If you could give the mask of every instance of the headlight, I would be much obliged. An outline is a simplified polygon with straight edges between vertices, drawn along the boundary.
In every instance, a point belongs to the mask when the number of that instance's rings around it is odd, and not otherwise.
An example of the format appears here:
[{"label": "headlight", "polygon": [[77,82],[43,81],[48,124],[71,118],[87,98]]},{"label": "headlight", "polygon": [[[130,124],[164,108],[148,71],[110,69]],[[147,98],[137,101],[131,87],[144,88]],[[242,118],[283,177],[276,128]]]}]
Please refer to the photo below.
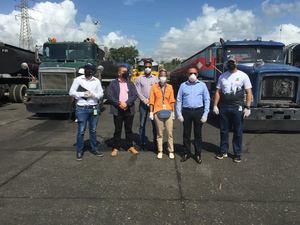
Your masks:
[{"label": "headlight", "polygon": [[29,82],[29,89],[37,89],[38,87],[37,82]]}]

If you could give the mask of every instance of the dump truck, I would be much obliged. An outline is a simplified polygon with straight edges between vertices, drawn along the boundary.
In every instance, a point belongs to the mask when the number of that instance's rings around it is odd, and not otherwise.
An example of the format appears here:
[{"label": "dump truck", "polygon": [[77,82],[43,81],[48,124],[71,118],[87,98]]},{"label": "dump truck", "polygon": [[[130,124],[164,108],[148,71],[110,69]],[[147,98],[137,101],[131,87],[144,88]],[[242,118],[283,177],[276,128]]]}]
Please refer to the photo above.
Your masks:
[{"label": "dump truck", "polygon": [[226,70],[225,66],[228,59],[233,57],[238,63],[237,68],[248,75],[251,81],[253,88],[253,98],[250,117],[244,120],[244,126],[246,130],[253,131],[300,131],[300,69],[296,67],[284,64],[284,44],[279,42],[271,41],[263,41],[259,38],[256,40],[230,41],[225,41],[222,39],[218,42],[212,44],[183,61],[175,70],[171,72],[170,79],[175,90],[178,89],[180,84],[188,79],[186,75],[188,67],[197,67],[199,70],[199,79],[203,80],[207,85],[211,95],[213,98],[216,88],[216,84],[220,75]]},{"label": "dump truck", "polygon": [[[40,62],[38,51],[35,52],[4,43],[0,42],[0,99],[5,101],[9,100],[11,102],[17,103],[21,103],[24,101],[24,97],[30,81],[34,80],[37,76]],[[27,62],[28,67],[22,68],[21,66],[23,62]]]}]

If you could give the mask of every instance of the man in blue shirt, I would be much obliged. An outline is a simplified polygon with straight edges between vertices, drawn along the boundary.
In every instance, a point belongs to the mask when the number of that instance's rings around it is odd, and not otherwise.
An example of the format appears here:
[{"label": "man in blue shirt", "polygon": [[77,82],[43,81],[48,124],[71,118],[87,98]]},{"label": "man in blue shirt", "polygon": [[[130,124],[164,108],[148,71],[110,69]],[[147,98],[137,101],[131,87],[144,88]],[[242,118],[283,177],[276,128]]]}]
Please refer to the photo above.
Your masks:
[{"label": "man in blue shirt", "polygon": [[189,80],[181,84],[178,92],[177,99],[176,110],[179,121],[183,122],[184,129],[183,134],[184,155],[181,160],[181,162],[188,160],[191,156],[191,130],[193,124],[194,130],[194,135],[195,159],[197,163],[201,164],[202,160],[201,158],[202,140],[202,126],[207,120],[208,115],[209,111],[210,101],[210,96],[207,87],[205,83],[197,79],[198,75],[198,71],[197,68],[189,68],[188,71]]}]

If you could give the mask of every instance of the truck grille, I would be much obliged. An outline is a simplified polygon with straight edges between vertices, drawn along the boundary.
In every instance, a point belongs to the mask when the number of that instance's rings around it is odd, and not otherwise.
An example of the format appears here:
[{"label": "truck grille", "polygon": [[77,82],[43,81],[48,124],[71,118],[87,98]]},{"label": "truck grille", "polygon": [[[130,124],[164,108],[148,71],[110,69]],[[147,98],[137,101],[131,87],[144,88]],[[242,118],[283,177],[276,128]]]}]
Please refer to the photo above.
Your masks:
[{"label": "truck grille", "polygon": [[46,73],[46,72],[40,74],[41,78],[41,83],[43,91],[44,90],[54,90],[65,91],[69,91],[69,90],[71,86],[75,75],[73,74],[75,73]]},{"label": "truck grille", "polygon": [[266,76],[265,78],[264,76],[262,83],[261,100],[286,100],[290,102],[296,102],[296,96],[298,83],[298,79],[297,77],[289,76]]}]

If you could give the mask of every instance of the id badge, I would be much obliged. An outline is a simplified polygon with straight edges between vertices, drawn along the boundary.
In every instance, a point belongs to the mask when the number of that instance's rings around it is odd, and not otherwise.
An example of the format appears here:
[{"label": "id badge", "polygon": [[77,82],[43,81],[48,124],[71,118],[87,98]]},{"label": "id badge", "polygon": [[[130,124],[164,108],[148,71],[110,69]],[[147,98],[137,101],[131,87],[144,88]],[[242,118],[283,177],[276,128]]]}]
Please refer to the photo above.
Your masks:
[{"label": "id badge", "polygon": [[165,109],[166,111],[166,105],[164,103],[162,106],[164,111]]},{"label": "id badge", "polygon": [[98,115],[97,108],[95,107],[93,107],[93,115],[96,116]]}]

